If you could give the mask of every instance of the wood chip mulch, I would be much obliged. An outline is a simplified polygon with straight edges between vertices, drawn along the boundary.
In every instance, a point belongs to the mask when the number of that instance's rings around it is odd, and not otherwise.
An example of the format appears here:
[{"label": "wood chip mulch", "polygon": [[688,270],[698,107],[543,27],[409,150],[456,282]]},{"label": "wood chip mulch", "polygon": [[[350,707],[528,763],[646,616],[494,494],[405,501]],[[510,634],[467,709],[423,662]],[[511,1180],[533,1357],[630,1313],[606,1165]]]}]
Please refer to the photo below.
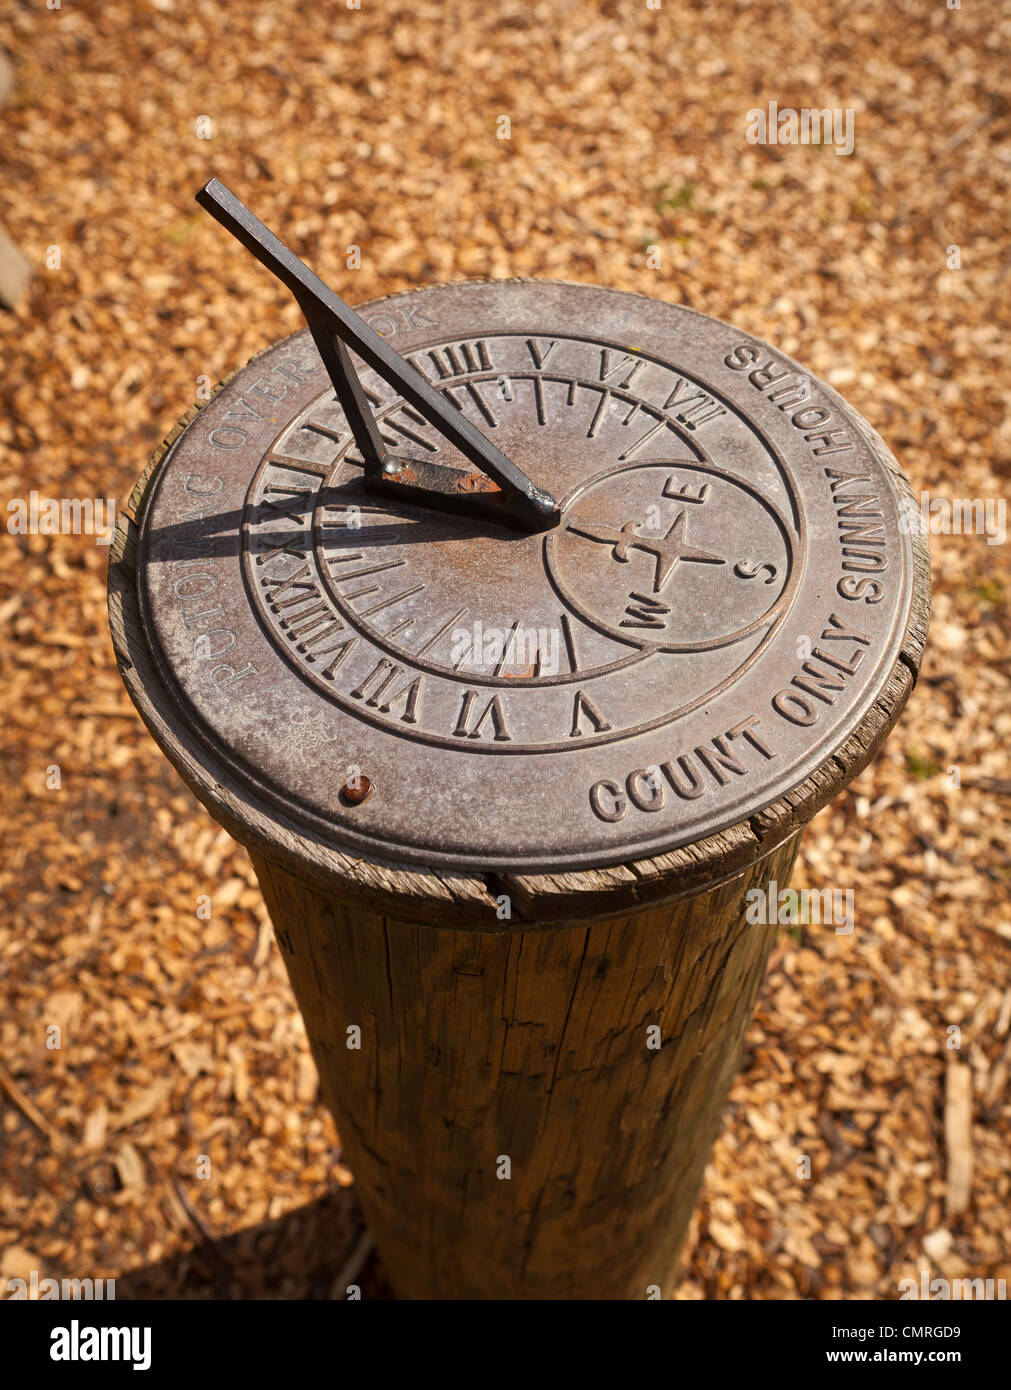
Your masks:
[{"label": "wood chip mulch", "polygon": [[[192,5],[185,0],[19,0],[3,30],[15,80],[2,115],[0,221],[33,268],[30,291],[0,321],[0,501],[40,495],[125,499],[146,458],[198,393],[300,322],[293,302],[192,203],[194,190],[217,173],[352,303],[423,283],[518,274],[591,281],[687,303],[768,339],[838,387],[889,441],[919,495],[998,499],[1007,489],[1011,142],[1006,8],[921,0],[787,6],[761,0],[649,7],[641,0],[413,3]],[[0,733],[5,781],[0,817],[0,1279],[29,1272],[117,1277],[119,1296],[335,1298],[356,1278],[368,1298],[389,1295],[367,1237],[248,860],[184,790],[133,713],[115,670],[105,615],[106,549],[89,536],[12,535],[0,532]],[[933,535],[935,615],[921,682],[883,754],[807,832],[794,886],[856,888],[853,935],[809,925],[781,933],[689,1241],[678,1298],[894,1298],[904,1276],[1011,1277],[1011,1004],[1007,745],[1011,742],[1008,548],[978,535]],[[773,99],[782,106],[855,109],[856,151],[747,144],[745,113]]]}]

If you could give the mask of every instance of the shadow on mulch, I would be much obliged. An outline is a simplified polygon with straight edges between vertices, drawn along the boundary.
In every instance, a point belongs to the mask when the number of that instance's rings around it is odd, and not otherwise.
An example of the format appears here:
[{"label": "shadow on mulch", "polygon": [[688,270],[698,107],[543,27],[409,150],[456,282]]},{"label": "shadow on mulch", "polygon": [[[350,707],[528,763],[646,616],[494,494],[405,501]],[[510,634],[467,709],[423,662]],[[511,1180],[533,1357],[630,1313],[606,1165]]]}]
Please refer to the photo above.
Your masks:
[{"label": "shadow on mulch", "polygon": [[[217,1240],[206,1240],[164,1261],[137,1269],[116,1278],[116,1300],[249,1300],[268,1299],[320,1300],[345,1299],[344,1276],[367,1231],[360,1211],[350,1191],[342,1188],[274,1220],[264,1222]],[[394,1296],[371,1246],[365,1259],[346,1280],[359,1286],[362,1299],[392,1300]]]}]

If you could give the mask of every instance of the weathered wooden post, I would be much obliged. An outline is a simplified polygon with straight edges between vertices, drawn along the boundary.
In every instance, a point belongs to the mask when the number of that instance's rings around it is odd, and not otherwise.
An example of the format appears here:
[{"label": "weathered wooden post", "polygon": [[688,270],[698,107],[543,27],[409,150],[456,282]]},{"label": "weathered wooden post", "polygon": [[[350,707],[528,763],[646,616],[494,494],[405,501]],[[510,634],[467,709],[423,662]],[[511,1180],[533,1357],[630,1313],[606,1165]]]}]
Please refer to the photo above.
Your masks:
[{"label": "weathered wooden post", "polygon": [[761,341],[710,318],[646,298],[554,282],[470,283],[395,296],[352,313],[215,184],[203,201],[296,292],[310,328],[266,350],[175,430],[139,482],[111,556],[109,613],[122,676],[151,733],[198,798],[251,853],[362,1203],[393,1286],[408,1298],[640,1298],[672,1291],[676,1262],[777,927],[775,904],[755,912],[770,881],[786,885],[803,825],[871,759],[899,715],[919,668],[928,611],[927,560],[907,485],[879,437],[830,389]]}]

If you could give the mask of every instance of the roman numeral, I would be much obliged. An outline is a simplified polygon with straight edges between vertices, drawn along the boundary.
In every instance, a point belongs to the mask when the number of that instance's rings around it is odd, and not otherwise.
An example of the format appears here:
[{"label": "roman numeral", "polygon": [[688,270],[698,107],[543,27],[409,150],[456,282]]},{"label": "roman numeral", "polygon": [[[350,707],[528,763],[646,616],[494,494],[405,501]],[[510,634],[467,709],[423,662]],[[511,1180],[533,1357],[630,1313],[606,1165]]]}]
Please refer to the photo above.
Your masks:
[{"label": "roman numeral", "polygon": [[702,402],[678,414],[675,418],[689,429],[693,431],[701,425],[721,415],[726,415],[726,409],[707,396]]},{"label": "roman numeral", "polygon": [[307,657],[308,662],[315,662],[320,656],[327,655],[338,649],[334,647],[326,648],[319,653],[312,650],[336,632],[345,630],[345,626],[343,622],[335,618],[321,630],[316,632],[309,640],[296,642],[297,650]]},{"label": "roman numeral", "polygon": [[256,555],[256,563],[261,566],[282,553],[297,561],[306,561],[306,551],[296,549],[289,545],[284,544],[268,548]]},{"label": "roman numeral", "polygon": [[309,420],[303,422],[300,428],[320,435],[336,443],[340,444],[343,440],[346,432],[328,424]]},{"label": "roman numeral", "polygon": [[[400,690],[384,698],[392,685],[406,672],[404,667],[386,658],[382,658],[373,669],[350,694],[352,698],[364,700],[366,706],[377,709],[382,713],[388,713],[403,700],[405,708],[399,716],[403,722],[416,723],[422,680],[420,676],[408,681]],[[379,681],[367,696],[366,691],[374,681]]]},{"label": "roman numeral", "polygon": [[272,455],[267,461],[276,467],[291,471],[309,474],[320,478],[327,477],[332,469],[333,464],[293,458],[283,455]]},{"label": "roman numeral", "polygon": [[638,359],[627,355],[623,356],[616,364],[612,365],[613,351],[605,348],[601,350],[601,360],[599,380],[627,389],[633,379],[645,364],[642,359]]},{"label": "roman numeral", "polygon": [[606,731],[612,727],[603,717],[582,690],[578,690],[574,698],[572,722],[569,737],[580,737],[583,733],[581,722],[584,717],[590,721],[594,732]]},{"label": "roman numeral", "polygon": [[475,739],[482,737],[481,730],[486,720],[490,718],[494,734],[494,741],[507,741],[512,738],[508,730],[500,695],[497,695],[488,700],[482,713],[472,722],[472,712],[474,704],[479,698],[479,691],[467,690],[464,695],[457,724],[453,732],[454,736]]},{"label": "roman numeral", "polygon": [[406,684],[379,707],[380,712],[385,714],[390,713],[401,700],[405,701],[404,710],[398,715],[402,722],[417,723],[417,713],[423,677],[419,676]]},{"label": "roman numeral", "polygon": [[272,497],[264,496],[261,501],[260,506],[264,513],[268,510],[283,518],[304,523],[305,513],[311,504],[305,496],[296,494],[279,502]]},{"label": "roman numeral", "polygon": [[553,340],[543,349],[535,338],[525,340],[535,366],[538,370],[542,368],[552,352],[557,346],[557,340]]},{"label": "roman numeral", "polygon": [[357,636],[353,636],[330,650],[336,653],[321,673],[325,678],[333,680],[335,671],[341,666],[349,654],[357,644],[359,640]]},{"label": "roman numeral", "polygon": [[309,566],[305,564],[291,574],[288,578],[281,580],[274,577],[265,577],[260,580],[266,591],[265,597],[272,606],[278,606],[280,595],[291,589],[307,591],[284,600],[279,606],[288,606],[293,602],[302,601],[307,598],[316,596],[318,591],[314,582],[306,577],[310,574]]},{"label": "roman numeral", "polygon": [[726,414],[725,408],[714,401],[712,397],[684,379],[679,377],[673,390],[665,401],[663,409],[669,411],[674,404],[683,407],[675,417],[677,421],[692,430],[718,416]]},{"label": "roman numeral", "polygon": [[325,602],[320,601],[312,606],[280,621],[281,628],[286,630],[289,640],[295,641],[306,633],[317,628],[322,624],[330,624],[333,620],[333,616]]},{"label": "roman numeral", "polygon": [[425,362],[426,357],[434,370],[438,381],[493,368],[493,364],[485,340],[475,340],[471,342],[465,341],[412,356],[408,358],[427,379],[432,380],[431,373]]}]

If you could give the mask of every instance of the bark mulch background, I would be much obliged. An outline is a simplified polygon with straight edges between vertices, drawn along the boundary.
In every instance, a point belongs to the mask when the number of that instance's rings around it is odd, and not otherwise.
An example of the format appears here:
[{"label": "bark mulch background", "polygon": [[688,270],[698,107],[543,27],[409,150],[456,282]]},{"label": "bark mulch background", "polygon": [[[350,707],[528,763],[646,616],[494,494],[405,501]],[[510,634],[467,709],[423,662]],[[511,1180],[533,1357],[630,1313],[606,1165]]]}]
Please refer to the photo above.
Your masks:
[{"label": "bark mulch background", "polygon": [[[294,302],[191,201],[208,176],[217,173],[352,303],[426,282],[518,274],[592,281],[692,305],[767,338],[843,391],[932,498],[1000,498],[1008,479],[1007,355],[1011,293],[1008,7],[927,0],[786,5],[769,0],[501,2],[213,3],[209,0],[20,0],[2,34],[16,80],[2,114],[0,218],[35,272],[27,297],[0,318],[0,500],[40,496],[126,498],[145,460],[199,391],[300,322]],[[0,531],[2,921],[0,925],[0,1275],[116,1276],[118,1296],[339,1298],[355,1269],[366,1297],[389,1294],[361,1220],[248,861],[182,788],[129,705],[114,666],[105,615],[106,548],[87,536],[15,535]],[[687,1249],[679,1298],[892,1298],[907,1275],[1011,1277],[1009,782],[1008,549],[979,534],[934,535],[935,617],[921,683],[884,753],[808,831],[794,885],[856,889],[853,935],[811,925],[782,931]],[[856,148],[749,145],[745,113],[773,99],[783,107],[854,108]]]}]

